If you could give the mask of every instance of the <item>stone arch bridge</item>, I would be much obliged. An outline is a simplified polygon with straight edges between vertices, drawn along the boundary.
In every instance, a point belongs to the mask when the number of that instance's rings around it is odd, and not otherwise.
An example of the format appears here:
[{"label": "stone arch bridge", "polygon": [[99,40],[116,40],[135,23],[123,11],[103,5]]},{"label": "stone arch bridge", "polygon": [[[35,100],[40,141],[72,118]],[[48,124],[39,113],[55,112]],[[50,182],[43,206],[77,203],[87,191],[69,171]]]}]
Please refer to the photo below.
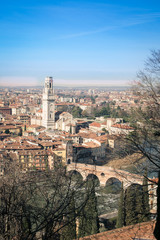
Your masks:
[{"label": "stone arch bridge", "polygon": [[121,182],[123,182],[124,188],[125,189],[131,185],[132,184],[138,184],[142,185],[143,183],[143,177],[139,175],[130,173],[123,170],[116,169],[111,167],[101,166],[90,165],[77,163],[72,163],[68,165],[67,166],[67,170],[68,172],[72,171],[76,171],[81,174],[81,175],[83,178],[83,180],[87,180],[85,179],[90,175],[95,175],[99,180],[101,186],[105,186],[107,181],[112,178],[118,179]]}]

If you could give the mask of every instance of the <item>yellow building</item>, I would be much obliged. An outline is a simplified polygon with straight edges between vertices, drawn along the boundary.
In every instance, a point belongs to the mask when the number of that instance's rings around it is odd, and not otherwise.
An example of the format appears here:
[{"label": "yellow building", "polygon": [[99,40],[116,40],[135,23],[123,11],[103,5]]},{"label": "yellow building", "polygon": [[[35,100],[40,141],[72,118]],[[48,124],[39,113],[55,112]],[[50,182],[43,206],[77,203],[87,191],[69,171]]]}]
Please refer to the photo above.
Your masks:
[{"label": "yellow building", "polygon": [[52,161],[53,163],[53,158],[51,153],[44,150],[35,151],[33,150],[31,151],[19,151],[18,154],[19,163],[20,163],[22,170],[26,171],[27,170],[45,170],[49,168],[50,168]]},{"label": "yellow building", "polygon": [[54,158],[54,162],[60,164],[66,165],[67,160],[66,159],[66,148],[54,148],[53,150]]}]

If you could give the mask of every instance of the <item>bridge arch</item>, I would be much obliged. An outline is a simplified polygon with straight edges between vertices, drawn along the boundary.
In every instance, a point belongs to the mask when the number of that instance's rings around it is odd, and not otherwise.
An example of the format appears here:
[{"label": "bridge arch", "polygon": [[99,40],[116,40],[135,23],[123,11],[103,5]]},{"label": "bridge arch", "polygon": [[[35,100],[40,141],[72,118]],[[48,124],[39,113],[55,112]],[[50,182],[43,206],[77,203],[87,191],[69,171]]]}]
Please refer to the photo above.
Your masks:
[{"label": "bridge arch", "polygon": [[82,175],[79,171],[75,170],[71,170],[69,171],[68,172],[69,175],[72,179],[73,180],[83,181],[84,179]]},{"label": "bridge arch", "polygon": [[89,181],[89,180],[94,181],[95,185],[96,186],[100,186],[100,181],[98,177],[94,174],[92,173],[91,173],[87,175],[86,180]]},{"label": "bridge arch", "polygon": [[111,168],[113,167],[100,166],[96,166],[87,164],[77,163],[72,163],[67,165],[67,171],[75,170],[81,174],[83,178],[83,180],[87,180],[86,179],[89,174],[93,174],[97,176],[100,182],[101,187],[102,186],[105,186],[108,179],[111,178],[115,178],[119,180],[121,182],[123,182],[124,189],[127,189],[131,184],[135,183],[142,185],[143,183],[143,177],[136,174],[130,173],[123,170],[117,169]]},{"label": "bridge arch", "polygon": [[118,178],[114,177],[109,177],[111,178],[108,178],[106,182],[105,187],[107,190],[107,192],[117,194],[115,193],[119,193],[121,189],[122,183]]}]

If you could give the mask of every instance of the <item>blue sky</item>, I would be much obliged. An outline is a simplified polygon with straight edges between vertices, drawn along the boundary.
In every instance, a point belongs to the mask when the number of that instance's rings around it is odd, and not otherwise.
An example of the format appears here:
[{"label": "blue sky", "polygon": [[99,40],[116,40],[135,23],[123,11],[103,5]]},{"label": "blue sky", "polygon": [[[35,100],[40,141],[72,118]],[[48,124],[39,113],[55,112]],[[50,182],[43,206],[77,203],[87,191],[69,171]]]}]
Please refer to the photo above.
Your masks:
[{"label": "blue sky", "polygon": [[39,85],[43,84],[45,76],[53,76],[57,85],[124,85],[128,84],[136,78],[136,72],[143,68],[144,61],[150,54],[150,50],[156,49],[160,49],[160,4],[158,0],[147,1],[125,0],[109,1],[99,0],[76,0],[72,1],[60,0],[6,0],[0,4],[0,86],[5,85]]}]

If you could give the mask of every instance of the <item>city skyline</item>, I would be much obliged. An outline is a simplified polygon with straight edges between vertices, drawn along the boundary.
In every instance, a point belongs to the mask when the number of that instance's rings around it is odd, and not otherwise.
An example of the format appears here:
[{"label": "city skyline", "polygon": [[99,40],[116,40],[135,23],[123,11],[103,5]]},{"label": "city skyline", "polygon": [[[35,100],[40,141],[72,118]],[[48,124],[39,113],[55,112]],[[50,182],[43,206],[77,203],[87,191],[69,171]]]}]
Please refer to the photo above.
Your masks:
[{"label": "city skyline", "polygon": [[0,74],[0,86],[35,86],[43,85],[44,78],[47,76],[53,76],[55,85],[66,86],[125,86],[130,84],[136,77],[137,72],[143,68],[145,59],[150,55],[150,50],[159,48],[160,36],[160,31],[159,27],[160,19],[160,3],[157,1],[143,1],[138,2],[134,1],[124,1],[120,3],[114,0],[111,5],[109,1],[100,0],[102,1],[93,0],[95,1],[57,1],[45,0],[34,1],[29,0],[18,3],[9,0],[1,4],[0,15],[0,49],[1,53],[0,58],[1,67]]}]

